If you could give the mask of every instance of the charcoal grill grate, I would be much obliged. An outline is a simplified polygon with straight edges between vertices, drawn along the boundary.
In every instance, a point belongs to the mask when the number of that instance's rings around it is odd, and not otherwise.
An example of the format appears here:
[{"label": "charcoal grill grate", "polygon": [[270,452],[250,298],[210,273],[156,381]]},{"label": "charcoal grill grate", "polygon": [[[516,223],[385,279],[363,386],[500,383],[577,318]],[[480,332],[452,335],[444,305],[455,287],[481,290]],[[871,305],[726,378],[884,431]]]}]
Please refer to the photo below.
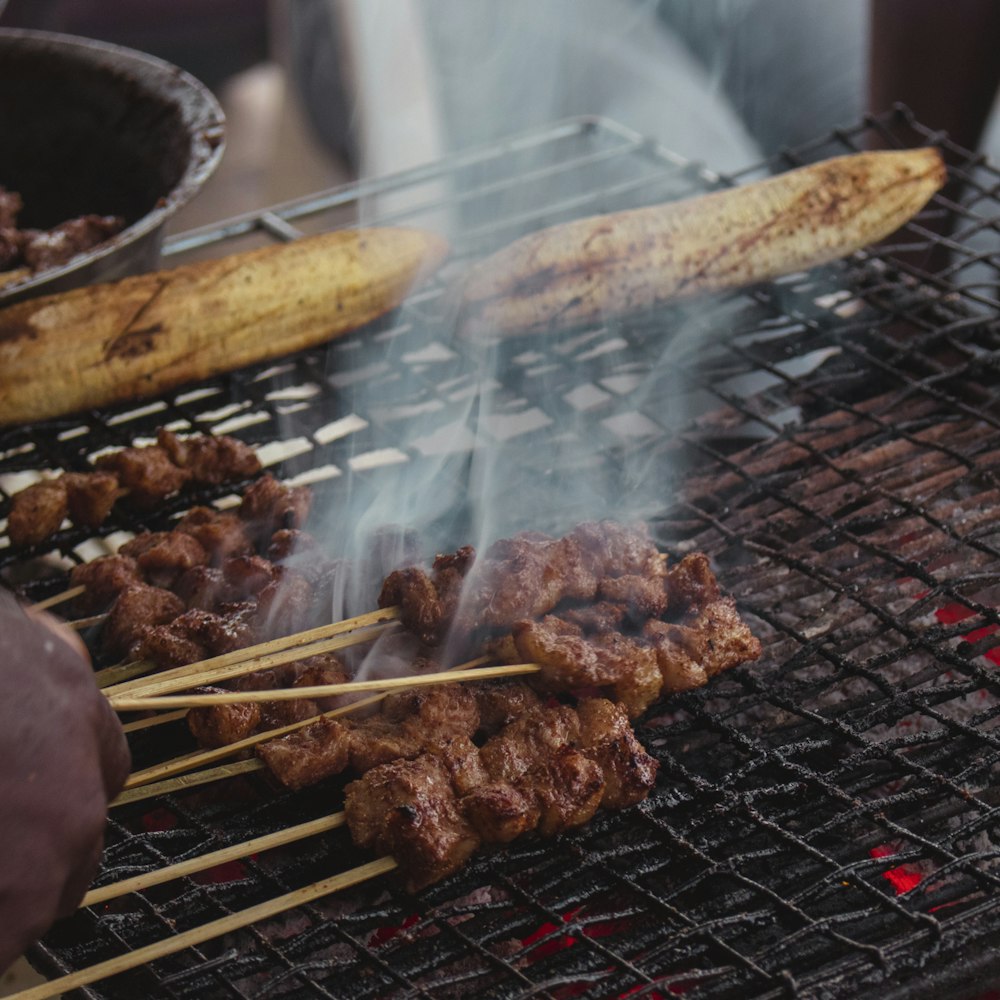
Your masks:
[{"label": "charcoal grill grate", "polygon": [[[91,987],[98,997],[596,997],[970,996],[1000,978],[1000,848],[1000,686],[996,674],[1000,645],[1000,433],[1000,301],[1000,173],[895,110],[727,180],[744,181],[803,161],[863,148],[873,136],[890,146],[911,127],[943,147],[955,184],[905,230],[898,245],[710,303],[501,348],[497,414],[485,439],[525,465],[542,511],[553,484],[573,478],[580,451],[556,446],[568,435],[587,439],[596,491],[653,481],[659,498],[649,517],[667,551],[705,550],[765,645],[765,659],[672,701],[641,726],[640,738],[661,763],[659,786],[646,804],[552,843],[518,842],[412,899],[386,878]],[[607,120],[576,120],[383,181],[348,187],[175,239],[168,249],[178,261],[359,221],[439,224],[462,234],[440,283],[418,293],[396,318],[322,349],[191,388],[156,402],[0,432],[1,513],[13,488],[45,469],[81,468],[96,450],[148,438],[159,424],[236,434],[259,447],[283,477],[305,475],[331,504],[351,489],[392,490],[400,466],[439,465],[428,442],[461,438],[463,394],[474,384],[478,356],[441,333],[451,315],[447,283],[466,261],[539,224],[679,196],[724,182]],[[214,872],[215,883],[188,879],[82,913],[53,930],[33,955],[51,973],[70,971],[221,916],[365,860],[342,831]],[[289,796],[247,777],[114,811],[102,881],[111,881],[338,809],[337,783]],[[33,598],[60,589],[66,565],[102,552],[102,542],[68,529],[44,553],[0,549],[0,568]],[[436,483],[455,545],[472,518],[461,497],[468,455],[459,452]],[[184,737],[149,731],[134,742],[139,764],[181,751]],[[566,507],[550,515],[571,521],[586,510]],[[126,513],[108,531],[137,530]],[[501,222],[481,222],[506,197]],[[929,255],[943,255],[944,269],[926,270]],[[292,441],[299,453],[288,457],[274,443]],[[165,525],[190,499],[158,515]]]}]

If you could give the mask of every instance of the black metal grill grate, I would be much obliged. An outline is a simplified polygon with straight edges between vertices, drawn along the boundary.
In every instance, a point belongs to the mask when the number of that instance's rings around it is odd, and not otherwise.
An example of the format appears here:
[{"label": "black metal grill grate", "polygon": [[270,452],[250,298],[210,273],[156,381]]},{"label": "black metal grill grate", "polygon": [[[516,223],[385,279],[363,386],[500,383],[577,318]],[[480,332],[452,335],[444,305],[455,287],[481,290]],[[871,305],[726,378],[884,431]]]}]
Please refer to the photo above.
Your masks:
[{"label": "black metal grill grate", "polygon": [[[99,997],[598,997],[971,996],[1000,980],[1000,797],[993,786],[1000,762],[1000,635],[1000,523],[999,300],[1000,173],[928,132],[944,148],[956,184],[902,233],[903,258],[889,248],[702,306],[504,347],[486,444],[523,464],[543,518],[573,520],[591,500],[553,510],[545,494],[575,479],[583,454],[593,494],[656,487],[646,506],[658,536],[668,551],[706,550],[766,647],[765,659],[669,703],[639,730],[662,765],[657,790],[646,804],[552,843],[518,842],[412,899],[385,878],[93,987]],[[298,453],[279,462],[281,475],[308,474],[333,506],[348,492],[392,490],[402,468],[433,467],[443,509],[439,532],[464,542],[467,453],[459,449],[441,465],[429,442],[459,439],[480,356],[448,336],[448,271],[388,323],[279,365],[243,371],[153,404],[0,432],[0,486],[9,493],[21,472],[78,467],[97,449],[141,439],[162,423],[235,433],[277,457],[274,442],[294,442]],[[356,220],[443,222],[457,237],[453,267],[539,224],[693,192],[718,181],[613,123],[576,121],[399,177],[331,193],[174,242],[177,258]],[[364,861],[343,830],[215,872],[216,882],[187,879],[82,913],[54,929],[34,956],[51,972],[70,971],[226,914]],[[102,881],[111,881],[339,809],[337,784],[287,796],[250,777],[114,811]],[[54,578],[26,587],[32,598],[61,588],[57,567],[101,548],[68,529],[49,554],[0,550],[0,564],[10,579]],[[788,154],[777,167],[864,147],[874,134],[889,145],[910,119],[902,109]],[[163,760],[187,744],[156,730],[135,741],[137,762]],[[503,222],[481,222],[504,197]]]}]

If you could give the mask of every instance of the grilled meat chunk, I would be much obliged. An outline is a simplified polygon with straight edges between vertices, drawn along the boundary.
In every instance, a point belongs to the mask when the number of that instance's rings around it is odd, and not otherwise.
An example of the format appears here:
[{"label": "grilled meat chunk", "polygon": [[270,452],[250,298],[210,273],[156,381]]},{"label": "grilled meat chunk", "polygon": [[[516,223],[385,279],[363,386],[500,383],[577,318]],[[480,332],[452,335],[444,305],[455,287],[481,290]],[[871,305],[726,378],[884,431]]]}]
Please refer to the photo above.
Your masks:
[{"label": "grilled meat chunk", "polygon": [[120,592],[111,608],[102,632],[102,644],[105,652],[112,656],[123,657],[129,652],[134,643],[141,639],[147,627],[165,624],[184,612],[184,605],[179,597],[167,590],[142,584],[127,587]]},{"label": "grilled meat chunk", "polygon": [[97,528],[108,518],[115,503],[124,491],[119,483],[117,475],[110,472],[95,472],[91,473],[66,473],[61,478],[66,487],[69,516],[75,525],[90,528]]},{"label": "grilled meat chunk", "polygon": [[20,491],[13,496],[7,524],[7,534],[14,545],[36,545],[57,532],[69,511],[66,484],[61,478],[38,482]]},{"label": "grilled meat chunk", "polygon": [[355,844],[383,854],[392,854],[406,872],[408,888],[414,891],[436,882],[459,869],[480,846],[481,840],[464,814],[453,790],[449,770],[437,755],[427,754],[412,760],[397,760],[369,771],[364,778],[348,785],[345,791],[345,813]]},{"label": "grilled meat chunk", "polygon": [[73,606],[78,615],[91,615],[104,611],[126,587],[144,584],[137,562],[134,558],[118,553],[75,566],[70,574],[70,586],[85,586],[84,593],[75,598]]},{"label": "grilled meat chunk", "polygon": [[122,230],[126,222],[119,216],[104,216],[89,214],[58,224],[48,231],[23,230],[26,237],[22,245],[22,256],[25,264],[35,271],[57,266],[65,263],[77,255],[91,249]]},{"label": "grilled meat chunk", "polygon": [[[253,703],[255,711],[249,711],[246,704],[228,704],[191,709],[187,715],[189,729],[201,745],[209,747],[222,746],[262,732],[311,719],[334,707],[339,700],[334,698],[317,700],[302,698]],[[236,679],[231,686],[236,690],[271,690],[283,687],[305,687],[314,685],[343,683],[349,678],[342,662],[332,654],[321,654],[279,668],[255,672]],[[307,743],[306,752],[296,761],[291,756],[282,764],[291,774],[300,766],[308,774],[310,767]]]},{"label": "grilled meat chunk", "polygon": [[181,438],[165,428],[160,428],[157,433],[157,443],[169,456],[175,465],[190,472],[195,482],[214,485],[249,478],[262,470],[255,450],[234,437],[205,434]]},{"label": "grilled meat chunk", "polygon": [[629,723],[627,714],[623,707],[601,698],[580,699],[576,709],[580,723],[579,749],[601,767],[604,779],[604,790],[600,805],[605,808],[620,809],[636,804],[647,797],[655,783],[658,763],[644,751]]},{"label": "grilled meat chunk", "polygon": [[712,571],[707,557],[701,553],[691,553],[683,558],[677,565],[669,568],[666,575],[666,587],[668,595],[668,609],[670,613],[680,615],[704,606],[720,597],[720,591],[717,579]]},{"label": "grilled meat chunk", "polygon": [[637,743],[622,709],[596,698],[581,718],[571,709],[531,709],[529,725],[523,717],[498,732],[478,754],[467,738],[456,737],[415,758],[380,764],[345,789],[345,813],[352,836],[357,845],[394,856],[401,867],[408,889],[416,891],[456,871],[481,844],[502,844],[532,830],[549,837],[587,822],[600,806],[619,808],[642,801],[655,780],[656,764]]},{"label": "grilled meat chunk", "polygon": [[540,707],[541,700],[534,690],[520,680],[506,681],[480,682],[474,686],[473,691],[475,695],[480,718],[480,732],[491,735],[527,713]]},{"label": "grilled meat chunk", "polygon": [[455,737],[471,737],[479,727],[479,713],[475,695],[463,685],[449,684],[411,691],[384,699],[379,713],[363,720],[323,720],[303,729],[261,744],[257,749],[258,754],[279,781],[291,788],[301,788],[350,767],[360,773],[392,760],[414,757]]},{"label": "grilled meat chunk", "polygon": [[758,659],[762,651],[760,643],[742,620],[731,598],[721,597],[707,603],[704,607],[691,611],[681,625],[652,620],[645,625],[643,632],[655,651],[664,683],[664,689],[669,693],[691,689],[706,683],[708,678],[742,663]]},{"label": "grilled meat chunk", "polygon": [[640,639],[627,636],[616,631],[586,636],[580,628],[555,616],[547,616],[540,621],[521,621],[513,629],[514,643],[520,659],[541,665],[540,683],[549,690],[560,691],[590,688],[609,688],[613,696],[627,705],[631,716],[635,717],[645,711],[659,696],[663,685],[655,652]]},{"label": "grilled meat chunk", "polygon": [[191,472],[175,465],[166,451],[158,445],[140,448],[126,448],[116,452],[100,456],[95,463],[98,470],[106,470],[116,474],[120,483],[129,493],[129,501],[140,510],[150,510],[181,490],[192,477]]},{"label": "grilled meat chunk", "polygon": [[178,531],[165,532],[144,532],[120,547],[119,553],[135,558],[140,570],[151,585],[170,588],[188,569],[208,564],[208,554],[194,537]]},{"label": "grilled meat chunk", "polygon": [[501,628],[548,613],[564,602],[590,602],[598,597],[624,606],[625,611],[638,620],[663,613],[668,600],[665,588],[666,562],[653,543],[644,526],[623,526],[608,522],[582,524],[564,538],[556,539],[533,532],[495,542],[475,564],[473,550],[467,548],[450,557],[438,557],[431,574],[412,566],[389,575],[379,599],[380,606],[400,605],[402,623],[428,645],[440,643],[453,619],[464,633],[483,628]]},{"label": "grilled meat chunk", "polygon": [[139,658],[151,660],[163,669],[196,662],[252,645],[256,637],[252,624],[240,615],[225,616],[197,609],[188,609],[165,624],[151,627],[141,635],[137,652]]},{"label": "grilled meat chunk", "polygon": [[178,523],[175,530],[195,538],[208,555],[211,563],[216,566],[221,565],[226,559],[252,554],[254,550],[253,541],[247,531],[246,525],[234,512],[221,512],[209,507],[195,506]]},{"label": "grilled meat chunk", "polygon": [[292,529],[302,528],[308,516],[312,501],[312,493],[307,486],[289,487],[281,483],[268,473],[256,481],[244,492],[242,502],[239,508],[239,515],[262,540],[270,538],[275,532],[283,528]]},{"label": "grilled meat chunk", "polygon": [[195,566],[183,573],[177,580],[173,589],[185,603],[189,609],[195,608],[207,611],[215,611],[220,605],[236,602],[240,597],[240,591],[227,581],[221,569],[204,566]]}]

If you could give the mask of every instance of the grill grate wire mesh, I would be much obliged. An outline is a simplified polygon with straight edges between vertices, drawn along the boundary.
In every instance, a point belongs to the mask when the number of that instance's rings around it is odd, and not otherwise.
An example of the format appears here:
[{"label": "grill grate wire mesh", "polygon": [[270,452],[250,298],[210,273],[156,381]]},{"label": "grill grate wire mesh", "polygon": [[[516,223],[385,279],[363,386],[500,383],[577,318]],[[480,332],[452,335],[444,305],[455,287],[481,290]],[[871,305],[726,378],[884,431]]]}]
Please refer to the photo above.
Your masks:
[{"label": "grill grate wire mesh", "polygon": [[[12,491],[45,470],[81,468],[95,451],[148,439],[159,425],[235,434],[257,446],[282,477],[304,477],[333,504],[348,484],[391,489],[398,464],[430,462],[425,442],[446,436],[475,369],[470,355],[439,333],[449,314],[448,281],[464,263],[528,229],[572,217],[673,197],[867,146],[915,128],[944,150],[955,183],[902,233],[896,245],[715,301],[701,314],[687,307],[502,349],[501,393],[528,430],[498,442],[521,453],[539,493],[567,470],[545,465],[546,443],[569,428],[592,441],[596,479],[618,483],[639,457],[662,497],[651,524],[668,552],[706,551],[766,648],[764,659],[661,706],[638,732],[661,765],[658,787],[646,804],[552,843],[518,842],[414,898],[384,879],[87,988],[96,997],[569,997],[724,997],[971,996],[1000,978],[998,832],[1000,605],[1000,408],[997,404],[1000,173],[896,109],[722,180],[610,121],[578,119],[389,179],[344,188],[172,240],[168,252],[177,262],[359,221],[414,223],[461,219],[452,264],[395,317],[322,349],[211,381],[151,403],[0,431],[0,516]],[[32,955],[51,974],[74,970],[238,910],[366,860],[340,831],[82,912],[54,928]],[[114,810],[100,880],[106,883],[337,810],[337,782],[289,796],[250,776]],[[67,528],[42,552],[0,548],[0,569],[32,599],[63,589],[66,566],[104,552],[123,532],[162,526],[189,504],[220,499],[211,491],[170,504],[148,525],[121,511],[104,540]],[[135,734],[138,767],[189,749],[181,731]],[[501,196],[515,206],[491,225],[476,223]],[[676,330],[669,363],[658,365],[664,337]]]}]

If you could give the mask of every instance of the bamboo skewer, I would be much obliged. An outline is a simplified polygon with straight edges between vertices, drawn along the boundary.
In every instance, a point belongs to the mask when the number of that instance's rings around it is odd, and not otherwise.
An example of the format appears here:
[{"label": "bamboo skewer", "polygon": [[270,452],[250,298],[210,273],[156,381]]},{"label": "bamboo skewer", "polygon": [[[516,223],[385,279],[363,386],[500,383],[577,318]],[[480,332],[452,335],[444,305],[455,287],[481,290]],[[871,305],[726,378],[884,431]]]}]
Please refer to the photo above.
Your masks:
[{"label": "bamboo skewer", "polygon": [[80,585],[68,589],[62,592],[49,597],[32,605],[32,610],[37,611],[43,611],[72,599],[84,593],[86,586]]},{"label": "bamboo skewer", "polygon": [[80,908],[92,906],[130,893],[139,891],[223,864],[244,858],[256,853],[282,846],[330,831],[345,824],[345,812],[334,814],[211,852],[146,873],[92,890],[86,894],[80,904]]},{"label": "bamboo skewer", "polygon": [[109,699],[116,711],[128,711],[167,708],[202,707],[216,705],[254,703],[305,698],[324,698],[365,691],[409,688],[471,680],[482,680],[536,673],[541,669],[537,664],[526,663],[463,671],[444,671],[421,675],[335,684],[252,691],[230,691],[215,693],[152,697],[123,695]]},{"label": "bamboo skewer", "polygon": [[67,626],[75,630],[80,631],[98,624],[106,620],[108,616],[106,613],[99,614],[66,622]]},{"label": "bamboo skewer", "polygon": [[[350,635],[342,639],[338,648],[366,641],[374,636],[366,630],[376,626],[385,626],[397,619],[399,614],[398,608],[386,608],[339,622],[240,649],[205,660],[159,672],[153,680],[137,679],[114,685],[104,691],[110,696],[149,689],[147,693],[172,691],[234,677],[316,654],[322,642]],[[242,665],[244,669],[229,671]],[[364,632],[360,637],[354,636],[358,632]]]},{"label": "bamboo skewer", "polygon": [[174,777],[164,781],[155,782],[132,788],[122,792],[109,804],[109,809],[140,801],[194,788],[217,781],[261,770],[265,767],[262,761],[253,758]]},{"label": "bamboo skewer", "polygon": [[397,867],[397,863],[389,856],[374,861],[189,930],[32,988],[12,995],[8,1000],[44,1000],[150,962],[231,932],[381,875]]},{"label": "bamboo skewer", "polygon": [[133,732],[180,720],[186,718],[187,712],[182,710],[171,712],[166,712],[159,715],[131,721],[122,725],[122,730],[126,733]]}]

